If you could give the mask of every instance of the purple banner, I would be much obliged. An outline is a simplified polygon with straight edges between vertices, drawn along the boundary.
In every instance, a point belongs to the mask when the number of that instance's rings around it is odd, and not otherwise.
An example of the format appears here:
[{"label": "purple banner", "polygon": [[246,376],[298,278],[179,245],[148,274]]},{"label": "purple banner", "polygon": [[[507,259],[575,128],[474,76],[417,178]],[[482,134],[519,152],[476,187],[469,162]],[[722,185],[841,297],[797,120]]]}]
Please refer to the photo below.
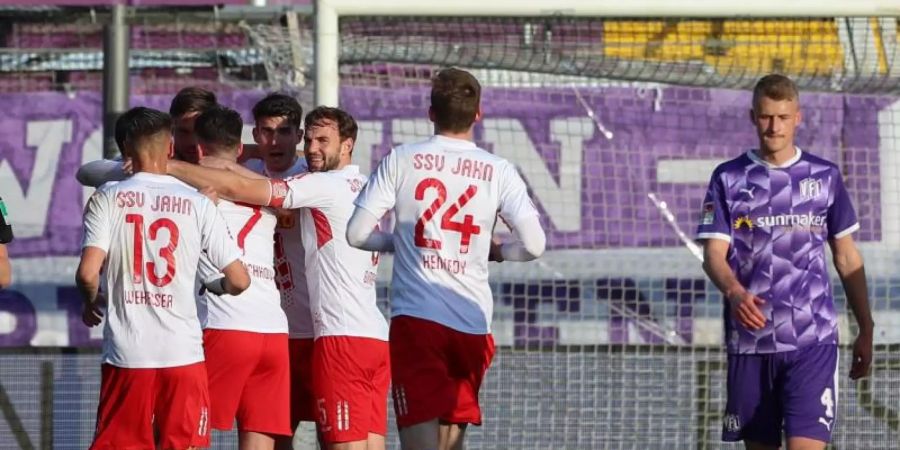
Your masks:
[{"label": "purple banner", "polygon": [[[108,6],[117,5],[140,6],[204,6],[227,5],[242,5],[249,6],[252,2],[249,0],[49,0],[41,2],[40,6]],[[269,0],[266,4],[273,5],[310,5],[312,0]],[[0,5],[19,6],[36,6],[34,3],[23,0],[0,0]]]},{"label": "purple banner", "polygon": [[[607,88],[492,88],[484,90],[484,119],[475,130],[479,145],[516,163],[530,187],[549,234],[549,250],[590,250],[673,247],[682,245],[646,194],[654,193],[665,202],[687,234],[693,233],[710,170],[716,162],[736,156],[756,144],[755,132],[748,115],[749,93],[725,90],[686,88],[645,89]],[[88,93],[49,93],[0,95],[0,106],[5,112],[0,121],[0,194],[7,204],[18,239],[8,247],[13,258],[21,297],[7,292],[2,310],[21,319],[5,327],[0,313],[0,346],[26,342],[84,343],[97,338],[78,324],[77,296],[71,288],[75,260],[80,248],[82,207],[91,190],[80,187],[73,176],[81,163],[99,158],[101,141],[101,95]],[[841,167],[861,222],[860,241],[882,240],[882,136],[900,136],[900,123],[889,122],[894,98],[809,94],[802,96],[804,119],[796,141],[801,148],[836,162]],[[360,136],[353,156],[367,172],[394,144],[427,137],[432,131],[427,118],[428,88],[375,86],[346,88],[341,92],[343,104],[360,122]],[[220,102],[241,112],[247,122],[245,140],[249,135],[251,106],[264,95],[263,91],[221,93]],[[130,103],[168,110],[169,96],[134,97]],[[66,330],[64,338],[39,339],[43,323]],[[40,310],[51,310],[57,315],[49,322],[40,320]],[[516,323],[533,323],[530,313],[514,319]],[[502,302],[515,308],[521,301],[511,297]],[[896,166],[884,173],[898,173]]]}]

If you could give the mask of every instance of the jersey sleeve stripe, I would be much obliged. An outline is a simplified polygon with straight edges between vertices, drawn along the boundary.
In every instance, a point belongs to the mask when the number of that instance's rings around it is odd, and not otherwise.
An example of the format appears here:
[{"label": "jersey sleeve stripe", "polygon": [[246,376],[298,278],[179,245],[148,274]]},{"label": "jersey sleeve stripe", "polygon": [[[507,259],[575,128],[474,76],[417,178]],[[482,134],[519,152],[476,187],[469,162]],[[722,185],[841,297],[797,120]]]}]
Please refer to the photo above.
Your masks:
[{"label": "jersey sleeve stripe", "polygon": [[731,236],[721,233],[717,233],[714,232],[710,233],[700,233],[697,235],[697,239],[700,240],[714,239],[723,240],[727,242],[731,242]]},{"label": "jersey sleeve stripe", "polygon": [[860,229],[860,224],[858,223],[854,223],[854,224],[843,230],[839,232],[834,234],[833,237],[834,239],[838,239],[846,236]]}]

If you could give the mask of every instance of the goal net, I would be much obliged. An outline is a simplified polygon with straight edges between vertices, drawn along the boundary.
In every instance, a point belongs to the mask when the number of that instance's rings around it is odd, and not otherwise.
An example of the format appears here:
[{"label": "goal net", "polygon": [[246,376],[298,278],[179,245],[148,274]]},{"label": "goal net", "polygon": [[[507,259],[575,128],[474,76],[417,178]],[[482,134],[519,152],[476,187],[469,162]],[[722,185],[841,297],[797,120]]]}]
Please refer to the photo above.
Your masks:
[{"label": "goal net", "polygon": [[[473,71],[483,85],[484,120],[476,127],[477,144],[514,162],[526,180],[548,234],[548,251],[538,262],[493,264],[491,278],[495,299],[494,333],[499,348],[482,390],[485,424],[466,433],[469,449],[644,449],[741,448],[720,443],[725,377],[721,296],[701,271],[692,239],[712,167],[752,147],[757,141],[748,117],[749,89],[759,77],[774,70],[791,76],[800,84],[804,121],[797,134],[800,147],[838,163],[862,226],[855,236],[865,257],[876,327],[874,373],[864,382],[847,379],[854,324],[838,280],[833,279],[842,343],[835,449],[895,449],[900,430],[900,272],[900,58],[897,17],[828,17],[752,19],[575,17],[551,13],[536,17],[453,17],[341,16],[338,27],[340,64],[332,80],[316,76],[312,17],[290,12],[275,20],[256,10],[135,8],[131,10],[131,103],[166,110],[174,93],[188,85],[206,86],[250,123],[252,105],[270,90],[288,91],[310,110],[316,88],[338,81],[340,105],[358,118],[361,129],[353,160],[369,172],[394,144],[426,138],[433,130],[427,119],[429,80],[436,69],[454,64]],[[101,335],[80,325],[80,298],[71,280],[80,247],[81,206],[90,193],[73,179],[78,165],[102,156],[102,9],[38,7],[26,11],[0,10],[10,24],[0,35],[0,127],[9,138],[0,147],[0,193],[9,208],[17,239],[8,247],[13,260],[15,285],[0,294],[0,448],[86,448],[92,439],[100,380],[98,349]],[[383,258],[378,296],[387,313],[391,260]],[[214,434],[214,449],[237,448],[235,432]],[[392,421],[388,438],[389,448],[399,448]],[[369,2],[366,7],[381,8],[391,2]],[[461,10],[472,1],[455,0]]]},{"label": "goal net", "polygon": [[[774,71],[789,75],[800,85],[804,120],[797,137],[799,147],[838,163],[862,224],[856,237],[866,258],[870,297],[877,324],[875,365],[870,379],[855,384],[847,378],[854,328],[839,281],[833,278],[842,342],[836,448],[887,448],[897,440],[900,366],[895,350],[900,341],[900,304],[893,297],[900,289],[897,253],[900,241],[900,64],[897,18],[692,19],[688,18],[642,19],[547,17],[340,17],[340,105],[356,116],[361,128],[353,158],[369,172],[395,144],[427,138],[433,131],[427,117],[429,78],[437,68],[453,65],[473,70],[483,85],[484,120],[475,128],[478,145],[516,163],[530,189],[548,235],[548,252],[537,262],[491,266],[495,301],[494,334],[500,348],[482,391],[485,426],[468,431],[468,448],[720,448],[725,376],[721,295],[702,273],[693,236],[707,182],[715,165],[755,146],[756,136],[748,117],[749,89],[760,76]],[[253,41],[264,53],[271,86],[309,98],[314,85],[310,21],[302,19],[293,26],[248,26]],[[382,265],[382,298],[388,310],[390,258]]]}]

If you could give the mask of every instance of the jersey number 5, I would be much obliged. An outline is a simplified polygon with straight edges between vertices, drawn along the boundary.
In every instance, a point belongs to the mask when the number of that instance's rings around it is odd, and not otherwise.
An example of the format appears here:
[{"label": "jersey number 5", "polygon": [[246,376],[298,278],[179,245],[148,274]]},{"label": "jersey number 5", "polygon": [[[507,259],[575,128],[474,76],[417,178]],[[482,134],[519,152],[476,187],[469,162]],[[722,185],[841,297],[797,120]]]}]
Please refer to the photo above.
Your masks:
[{"label": "jersey number 5", "polygon": [[[447,197],[446,186],[437,178],[426,178],[416,186],[415,199],[420,201],[425,199],[425,193],[429,190],[435,190],[437,196],[428,208],[418,220],[415,226],[415,246],[440,250],[442,246],[442,241],[425,237],[425,231],[426,223],[431,220],[446,201]],[[477,185],[469,185],[453,204],[441,215],[440,229],[460,232],[460,253],[468,253],[472,235],[480,234],[480,226],[474,224],[474,219],[472,215],[464,215],[462,222],[457,222],[452,219],[474,196],[477,192]]]},{"label": "jersey number 5", "polygon": [[[156,273],[156,264],[153,260],[146,262],[146,271],[149,282],[158,287],[167,286],[173,279],[176,271],[174,250],[178,247],[179,231],[176,223],[167,218],[160,218],[150,224],[148,231],[150,241],[156,241],[161,227],[168,231],[168,244],[160,248],[159,255],[166,263],[165,275],[159,277]],[[134,225],[133,264],[132,268],[133,284],[142,284],[145,265],[143,255],[143,227],[144,217],[138,214],[126,214],[125,221]]]}]

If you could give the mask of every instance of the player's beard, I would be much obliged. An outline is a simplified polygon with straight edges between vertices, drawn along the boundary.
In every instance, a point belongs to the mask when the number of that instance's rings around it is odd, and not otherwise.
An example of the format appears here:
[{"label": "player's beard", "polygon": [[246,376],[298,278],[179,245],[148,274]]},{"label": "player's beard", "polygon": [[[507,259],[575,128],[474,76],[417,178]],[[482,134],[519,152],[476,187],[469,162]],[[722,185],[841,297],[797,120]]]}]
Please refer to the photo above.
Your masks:
[{"label": "player's beard", "polygon": [[329,155],[327,154],[322,154],[322,158],[319,160],[321,165],[318,165],[314,158],[310,158],[308,153],[307,155],[307,163],[310,172],[322,172],[336,170],[340,164],[340,154]]}]

